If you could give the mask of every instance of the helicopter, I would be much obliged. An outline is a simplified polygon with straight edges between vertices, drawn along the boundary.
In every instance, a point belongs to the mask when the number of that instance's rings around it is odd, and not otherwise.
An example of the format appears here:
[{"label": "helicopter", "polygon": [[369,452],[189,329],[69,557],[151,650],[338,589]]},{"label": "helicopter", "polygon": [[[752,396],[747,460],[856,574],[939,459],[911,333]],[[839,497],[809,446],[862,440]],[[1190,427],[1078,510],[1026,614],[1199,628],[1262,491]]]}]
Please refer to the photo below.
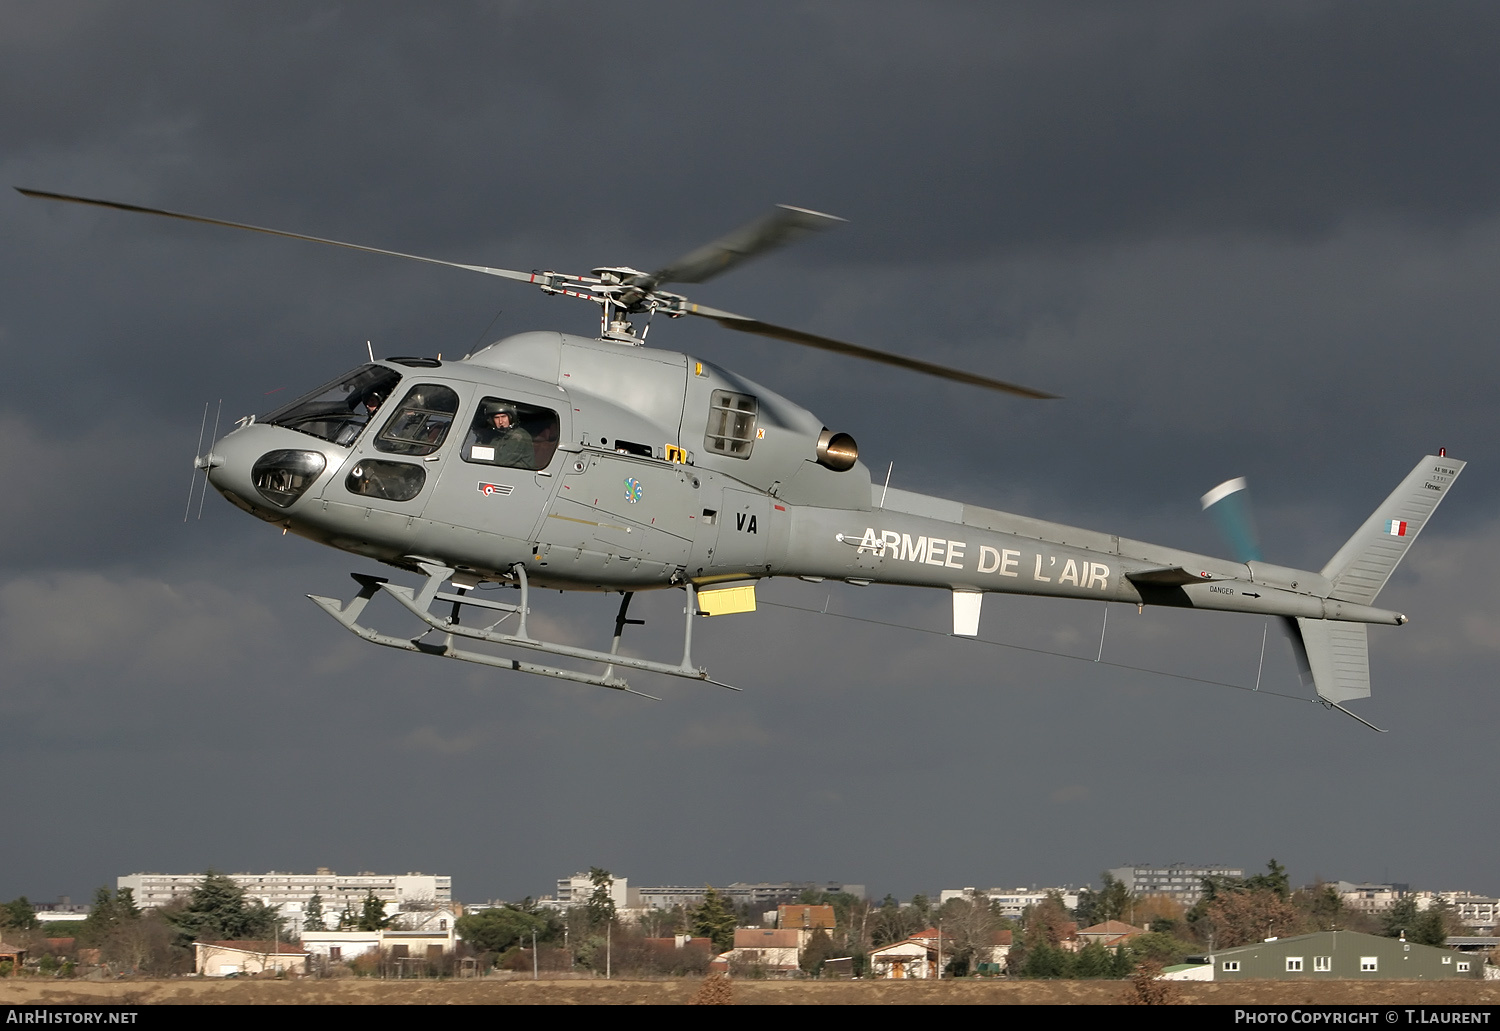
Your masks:
[{"label": "helicopter", "polygon": [[[1319,572],[1268,564],[1260,556],[1243,480],[1229,480],[1202,497],[1225,527],[1235,558],[1221,559],[893,488],[873,480],[850,433],[830,429],[810,411],[746,377],[684,353],[645,346],[653,318],[704,317],[726,328],[855,357],[1026,399],[1052,398],[1044,391],[699,305],[663,286],[701,283],[750,259],[844,220],[785,205],[653,272],[607,265],[585,276],[464,264],[192,214],[17,187],[28,196],[275,235],[482,273],[600,306],[597,337],[539,330],[506,337],[456,359],[399,356],[370,361],[264,415],[249,415],[193,461],[210,485],[236,507],[290,533],[417,575],[416,587],[360,572],[352,600],[307,596],[353,634],[379,645],[639,694],[619,671],[651,672],[735,689],[692,661],[694,618],[755,611],[757,583],[772,577],[923,587],[951,592],[953,636],[977,637],[985,594],[1006,593],[1257,614],[1279,619],[1291,643],[1301,679],[1322,704],[1379,731],[1345,704],[1370,695],[1367,625],[1405,625],[1407,615],[1374,606],[1379,594],[1466,464],[1441,450],[1422,459]],[[536,589],[621,593],[608,651],[543,640],[527,628]],[[654,661],[619,652],[635,592],[672,588],[686,591],[681,660]],[[383,594],[427,627],[415,639],[384,633],[360,622],[368,603]],[[599,671],[561,667],[460,647],[470,641],[602,667]],[[483,596],[497,587],[520,592],[513,602]]]}]

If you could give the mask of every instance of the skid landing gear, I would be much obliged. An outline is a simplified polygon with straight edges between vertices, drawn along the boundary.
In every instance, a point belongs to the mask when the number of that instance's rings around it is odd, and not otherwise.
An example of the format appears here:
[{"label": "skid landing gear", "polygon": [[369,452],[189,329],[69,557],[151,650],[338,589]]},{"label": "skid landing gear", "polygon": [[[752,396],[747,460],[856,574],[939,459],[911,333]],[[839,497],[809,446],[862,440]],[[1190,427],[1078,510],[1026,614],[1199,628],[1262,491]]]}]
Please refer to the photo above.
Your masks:
[{"label": "skid landing gear", "polygon": [[[681,662],[675,665],[617,654],[625,625],[640,625],[645,621],[626,618],[633,592],[625,592],[617,614],[609,653],[539,640],[528,634],[529,587],[525,566],[519,563],[513,567],[521,597],[517,605],[471,597],[460,587],[455,594],[438,590],[456,571],[436,563],[419,562],[427,578],[419,590],[391,583],[384,578],[361,574],[351,574],[361,589],[347,604],[331,598],[308,595],[311,600],[348,629],[364,639],[380,645],[608,688],[657,700],[661,700],[630,688],[627,681],[615,674],[616,666],[704,682],[732,690],[739,689],[711,678],[705,667],[694,667],[691,658],[692,623],[698,609],[693,589],[689,587],[685,606],[684,647]],[[412,640],[384,634],[356,622],[367,604],[381,589],[431,628]],[[605,669],[597,674],[520,661],[454,647],[455,636],[601,664]],[[463,626],[458,619],[463,606],[502,614],[486,628]],[[429,611],[434,602],[451,602],[451,613],[444,618]],[[497,632],[496,627],[512,616],[518,617],[515,634]],[[445,635],[440,643],[424,640],[434,629]]]}]

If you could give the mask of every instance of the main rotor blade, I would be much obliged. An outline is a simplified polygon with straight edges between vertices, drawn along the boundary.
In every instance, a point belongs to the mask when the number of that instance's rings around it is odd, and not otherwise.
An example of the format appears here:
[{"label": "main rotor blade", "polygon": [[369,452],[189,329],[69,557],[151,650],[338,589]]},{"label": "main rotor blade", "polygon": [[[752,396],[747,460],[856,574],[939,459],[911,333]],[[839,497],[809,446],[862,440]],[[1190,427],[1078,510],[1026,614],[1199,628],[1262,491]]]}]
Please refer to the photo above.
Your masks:
[{"label": "main rotor blade", "polygon": [[285,231],[213,218],[104,200],[87,198],[16,187],[25,196],[160,216],[192,222],[244,230],[312,242],[472,271],[528,283],[537,282],[540,277],[526,272],[459,263]]},{"label": "main rotor blade", "polygon": [[750,318],[689,303],[685,309],[692,314],[712,319],[724,327],[897,367],[948,380],[1033,399],[1055,399],[1059,396],[1038,390],[917,359],[878,350],[792,329],[774,325]]},{"label": "main rotor blade", "polygon": [[700,283],[758,255],[844,222],[842,218],[788,205],[779,205],[765,215],[683,256],[659,270],[646,276],[634,277],[629,284],[651,290],[664,283]]}]

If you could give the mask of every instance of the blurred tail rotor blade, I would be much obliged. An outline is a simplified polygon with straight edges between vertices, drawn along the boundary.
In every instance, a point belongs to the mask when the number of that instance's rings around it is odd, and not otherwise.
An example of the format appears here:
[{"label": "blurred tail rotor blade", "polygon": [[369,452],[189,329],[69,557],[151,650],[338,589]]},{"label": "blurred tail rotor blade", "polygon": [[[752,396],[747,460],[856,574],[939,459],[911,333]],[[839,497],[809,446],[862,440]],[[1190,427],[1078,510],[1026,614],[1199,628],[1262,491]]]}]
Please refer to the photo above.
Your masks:
[{"label": "blurred tail rotor blade", "polygon": [[1203,511],[1211,511],[1236,560],[1245,563],[1262,560],[1261,546],[1250,503],[1247,481],[1242,477],[1226,481],[1201,497]]},{"label": "blurred tail rotor blade", "polygon": [[701,283],[763,253],[785,245],[812,233],[833,227],[844,222],[842,218],[787,205],[779,205],[770,212],[714,241],[695,250],[651,274],[631,279],[630,284],[651,290],[664,283]]}]

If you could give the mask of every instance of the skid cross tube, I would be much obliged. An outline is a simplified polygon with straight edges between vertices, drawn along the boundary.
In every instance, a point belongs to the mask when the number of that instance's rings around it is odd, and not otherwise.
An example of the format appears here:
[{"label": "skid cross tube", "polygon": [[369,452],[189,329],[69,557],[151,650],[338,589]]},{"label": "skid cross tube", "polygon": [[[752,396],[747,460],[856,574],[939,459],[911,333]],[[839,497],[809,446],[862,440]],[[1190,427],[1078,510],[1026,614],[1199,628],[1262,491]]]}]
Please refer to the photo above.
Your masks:
[{"label": "skid cross tube", "polygon": [[656,700],[660,698],[631,689],[623,679],[605,675],[600,676],[457,649],[452,646],[451,634],[442,644],[430,644],[419,638],[409,640],[380,633],[357,622],[358,616],[385,582],[382,578],[355,574],[355,578],[361,585],[360,593],[345,606],[335,599],[309,595],[310,599],[358,636],[375,644],[423,654],[444,657],[607,688]]},{"label": "skid cross tube", "polygon": [[[523,566],[514,567],[522,603],[516,605],[475,598],[467,594],[440,592],[437,588],[454,573],[453,568],[426,561],[418,563],[428,579],[418,589],[390,583],[387,579],[363,574],[351,574],[361,588],[357,596],[345,605],[334,599],[309,595],[310,599],[358,636],[374,643],[409,651],[441,656],[640,694],[615,674],[615,666],[710,683],[733,691],[739,689],[711,678],[705,668],[691,665],[691,626],[696,607],[692,591],[688,589],[683,660],[676,665],[617,654],[624,626],[645,621],[625,618],[633,592],[625,595],[615,622],[615,633],[609,653],[531,638],[526,627],[530,589]],[[370,600],[382,590],[403,607],[446,638],[441,645],[423,642],[425,634],[410,640],[380,633],[357,622]],[[527,663],[455,648],[453,642],[455,636],[502,646],[515,647],[604,665],[604,673],[594,674]],[[457,619],[462,605],[506,613],[489,629],[461,625]],[[516,634],[498,633],[492,628],[514,613],[520,618]],[[445,619],[428,611],[433,602],[451,602],[452,614]]]}]

